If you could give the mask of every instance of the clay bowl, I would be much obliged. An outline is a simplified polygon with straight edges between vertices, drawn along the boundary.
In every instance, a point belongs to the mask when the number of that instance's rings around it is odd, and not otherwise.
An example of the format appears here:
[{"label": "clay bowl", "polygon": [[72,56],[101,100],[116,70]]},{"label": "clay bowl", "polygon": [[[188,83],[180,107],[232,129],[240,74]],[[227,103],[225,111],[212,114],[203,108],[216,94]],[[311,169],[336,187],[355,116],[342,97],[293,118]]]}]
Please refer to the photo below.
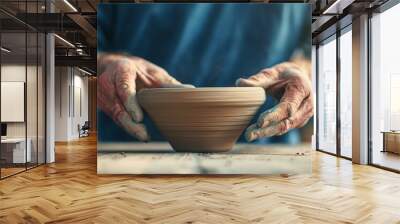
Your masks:
[{"label": "clay bowl", "polygon": [[265,102],[266,98],[265,92],[262,88],[256,87],[229,87],[213,88],[166,88],[144,89],[138,93],[138,99],[140,104],[148,114],[162,134],[169,142],[176,152],[225,152],[231,150],[233,146],[253,117],[261,105]]}]

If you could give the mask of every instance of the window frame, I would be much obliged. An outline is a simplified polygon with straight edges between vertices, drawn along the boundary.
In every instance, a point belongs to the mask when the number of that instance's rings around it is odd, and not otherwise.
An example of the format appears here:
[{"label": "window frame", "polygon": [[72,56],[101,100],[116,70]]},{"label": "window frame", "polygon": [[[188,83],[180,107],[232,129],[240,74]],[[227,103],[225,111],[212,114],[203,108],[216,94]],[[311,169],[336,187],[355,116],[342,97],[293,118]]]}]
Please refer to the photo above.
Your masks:
[{"label": "window frame", "polygon": [[[317,101],[316,108],[316,131],[315,129],[316,136],[315,141],[316,139],[316,150],[321,152],[349,160],[353,158],[342,155],[341,151],[341,129],[340,106],[341,101],[340,92],[341,70],[340,62],[341,58],[340,51],[340,37],[348,32],[352,32],[352,23],[350,23],[345,26],[337,30],[336,32],[321,40],[316,44],[316,56],[315,54],[316,62],[316,81],[315,79],[316,85],[316,103]],[[324,149],[320,148],[319,139],[319,129],[320,129],[318,120],[320,113],[318,105],[319,99],[319,90],[320,78],[319,70],[320,58],[318,49],[323,42],[325,44],[331,41],[336,41],[336,102],[336,152],[334,153],[328,151]]]}]

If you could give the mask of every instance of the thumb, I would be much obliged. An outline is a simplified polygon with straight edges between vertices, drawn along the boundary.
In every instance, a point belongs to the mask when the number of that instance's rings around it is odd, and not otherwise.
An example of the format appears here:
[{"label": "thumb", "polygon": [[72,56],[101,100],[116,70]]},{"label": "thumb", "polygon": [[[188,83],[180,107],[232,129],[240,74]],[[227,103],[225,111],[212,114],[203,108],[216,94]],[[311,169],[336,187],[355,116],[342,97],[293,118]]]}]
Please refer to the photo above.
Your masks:
[{"label": "thumb", "polygon": [[274,68],[267,68],[269,69],[265,69],[254,75],[253,75],[246,79],[244,78],[239,78],[236,82],[236,86],[243,87],[262,87],[265,89],[276,83],[277,78],[278,80],[279,72]]},{"label": "thumb", "polygon": [[239,87],[259,87],[261,86],[260,83],[250,79],[240,78],[236,80],[235,85]]}]

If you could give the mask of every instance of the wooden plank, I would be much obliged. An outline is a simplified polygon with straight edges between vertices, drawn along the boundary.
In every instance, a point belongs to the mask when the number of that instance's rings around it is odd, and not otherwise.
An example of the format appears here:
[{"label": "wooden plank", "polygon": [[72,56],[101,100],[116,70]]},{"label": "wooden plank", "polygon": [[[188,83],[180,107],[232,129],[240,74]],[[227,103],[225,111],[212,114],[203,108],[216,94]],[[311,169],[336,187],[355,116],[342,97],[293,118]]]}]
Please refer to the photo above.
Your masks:
[{"label": "wooden plank", "polygon": [[286,145],[266,145],[240,144],[236,145],[232,151],[225,153],[178,153],[174,152],[169,144],[165,143],[152,143],[148,144],[138,143],[122,143],[118,144],[98,144],[99,149],[97,163],[97,172],[100,174],[302,174],[311,172],[311,157],[307,145],[288,146]]},{"label": "wooden plank", "polygon": [[[287,145],[289,144],[270,144],[266,145],[250,144],[242,143],[240,144],[236,144],[230,152],[220,153],[217,154],[258,154],[262,153],[267,154],[289,155],[302,154],[310,154],[310,144]],[[164,142],[154,142],[150,143],[98,143],[97,148],[98,152],[156,152],[171,153],[175,153],[172,148],[168,143]]]}]

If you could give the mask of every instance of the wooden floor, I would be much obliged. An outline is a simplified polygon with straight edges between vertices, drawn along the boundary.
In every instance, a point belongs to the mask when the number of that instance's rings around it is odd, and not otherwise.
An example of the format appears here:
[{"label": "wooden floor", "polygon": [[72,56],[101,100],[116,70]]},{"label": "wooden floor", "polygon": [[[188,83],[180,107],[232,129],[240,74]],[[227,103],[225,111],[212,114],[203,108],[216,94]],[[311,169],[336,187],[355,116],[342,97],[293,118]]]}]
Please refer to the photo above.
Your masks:
[{"label": "wooden floor", "polygon": [[400,175],[368,166],[353,165],[348,161],[321,153],[313,154],[313,173],[309,175],[302,175],[286,177],[274,176],[125,176],[97,176],[96,171],[96,143],[93,137],[77,142],[57,145],[56,163],[40,167],[0,181],[0,223],[158,223],[374,223],[400,223]]}]

